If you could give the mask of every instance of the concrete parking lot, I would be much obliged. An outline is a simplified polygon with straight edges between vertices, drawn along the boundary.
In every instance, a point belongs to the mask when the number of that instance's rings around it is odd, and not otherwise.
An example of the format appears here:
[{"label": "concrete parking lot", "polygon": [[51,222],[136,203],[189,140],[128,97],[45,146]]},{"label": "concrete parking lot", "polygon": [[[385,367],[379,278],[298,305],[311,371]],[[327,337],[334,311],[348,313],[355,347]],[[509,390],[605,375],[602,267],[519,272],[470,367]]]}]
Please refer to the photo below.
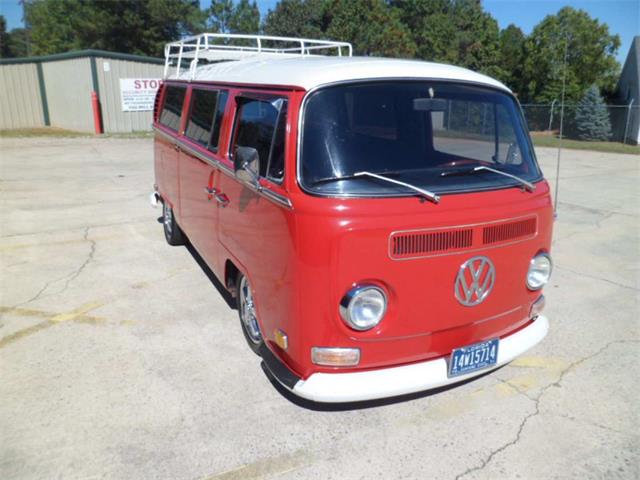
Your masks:
[{"label": "concrete parking lot", "polygon": [[[0,139],[0,478],[228,479],[362,479],[640,478],[639,401],[640,156],[571,151],[563,151],[559,205],[553,250],[556,267],[546,294],[551,330],[544,342],[505,368],[452,390],[355,409],[321,409],[293,403],[272,385],[245,344],[235,312],[187,248],[166,246],[156,210],[150,209],[147,199],[152,183],[152,139]],[[554,178],[556,150],[541,149],[537,152],[547,177]]]}]

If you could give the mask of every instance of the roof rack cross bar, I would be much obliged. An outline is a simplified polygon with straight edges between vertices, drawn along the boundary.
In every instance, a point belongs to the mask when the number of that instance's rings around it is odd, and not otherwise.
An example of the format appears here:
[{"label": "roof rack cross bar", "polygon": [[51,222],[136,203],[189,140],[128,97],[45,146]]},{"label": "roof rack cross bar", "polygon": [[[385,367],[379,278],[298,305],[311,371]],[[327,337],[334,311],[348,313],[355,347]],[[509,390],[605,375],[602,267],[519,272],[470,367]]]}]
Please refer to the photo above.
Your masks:
[{"label": "roof rack cross bar", "polygon": [[346,49],[348,56],[352,56],[352,44],[345,42],[289,37],[282,37],[258,35],[207,33],[203,33],[166,44],[165,49],[165,58],[164,79],[168,76],[170,68],[175,60],[175,74],[178,78],[181,74],[182,61],[190,58],[189,73],[190,80],[194,79],[199,62],[203,59],[212,62],[239,60],[259,56],[277,57],[288,56],[305,56],[317,54],[330,54],[332,49],[337,56],[343,56],[343,49]]}]

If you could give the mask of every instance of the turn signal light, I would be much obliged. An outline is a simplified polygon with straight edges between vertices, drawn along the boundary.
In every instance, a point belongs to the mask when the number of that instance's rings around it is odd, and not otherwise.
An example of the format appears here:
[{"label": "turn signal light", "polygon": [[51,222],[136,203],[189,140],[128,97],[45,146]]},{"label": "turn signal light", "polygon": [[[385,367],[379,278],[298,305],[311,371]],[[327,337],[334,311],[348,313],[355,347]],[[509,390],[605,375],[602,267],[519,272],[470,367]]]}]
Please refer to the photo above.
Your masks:
[{"label": "turn signal light", "polygon": [[286,350],[288,349],[288,338],[285,332],[279,329],[275,329],[274,332],[274,338],[276,343],[281,349]]},{"label": "turn signal light", "polygon": [[542,295],[532,304],[530,314],[530,318],[534,319],[540,315],[544,309],[546,302],[544,295]]},{"label": "turn signal light", "polygon": [[354,366],[358,365],[360,358],[360,350],[357,348],[337,348],[313,347],[311,350],[311,357],[314,364],[325,366],[335,366],[339,367]]}]

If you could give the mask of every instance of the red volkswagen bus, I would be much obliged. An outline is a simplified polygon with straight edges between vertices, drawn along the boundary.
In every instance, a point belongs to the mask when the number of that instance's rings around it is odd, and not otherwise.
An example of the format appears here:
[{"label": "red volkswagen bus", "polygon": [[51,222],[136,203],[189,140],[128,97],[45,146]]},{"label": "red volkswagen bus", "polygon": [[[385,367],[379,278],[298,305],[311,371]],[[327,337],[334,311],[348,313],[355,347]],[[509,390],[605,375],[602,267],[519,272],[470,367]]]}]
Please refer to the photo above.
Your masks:
[{"label": "red volkswagen bus", "polygon": [[518,102],[508,88],[494,79],[462,68],[426,62],[351,56],[351,46],[345,43],[271,37],[204,34],[167,45],[165,80],[157,96],[154,118],[155,140],[155,188],[151,202],[162,202],[165,236],[171,246],[189,241],[237,301],[240,324],[250,348],[261,356],[272,377],[299,397],[322,402],[349,402],[395,396],[460,382],[505,364],[540,342],[549,330],[541,291],[551,275],[552,204],[548,186],[539,167]]}]

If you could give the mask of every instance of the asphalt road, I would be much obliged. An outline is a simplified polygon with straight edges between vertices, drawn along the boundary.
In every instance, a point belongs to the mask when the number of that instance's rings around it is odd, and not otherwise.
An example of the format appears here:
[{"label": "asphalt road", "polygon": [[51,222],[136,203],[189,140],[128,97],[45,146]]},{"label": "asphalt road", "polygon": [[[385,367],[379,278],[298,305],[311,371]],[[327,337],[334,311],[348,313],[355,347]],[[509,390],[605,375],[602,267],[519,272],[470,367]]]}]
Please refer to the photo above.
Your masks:
[{"label": "asphalt road", "polygon": [[[152,145],[150,139],[42,139],[1,139],[0,144],[0,478],[231,479],[332,479],[625,478],[640,478],[639,398],[640,156],[564,151],[559,206],[553,250],[556,266],[551,285],[546,290],[550,333],[543,343],[507,367],[457,388],[396,402],[344,410],[312,408],[291,402],[270,383],[243,339],[235,313],[187,248],[166,246],[157,217],[161,214],[147,205],[152,178]],[[555,175],[555,150],[539,149],[539,158],[548,177]]]}]

